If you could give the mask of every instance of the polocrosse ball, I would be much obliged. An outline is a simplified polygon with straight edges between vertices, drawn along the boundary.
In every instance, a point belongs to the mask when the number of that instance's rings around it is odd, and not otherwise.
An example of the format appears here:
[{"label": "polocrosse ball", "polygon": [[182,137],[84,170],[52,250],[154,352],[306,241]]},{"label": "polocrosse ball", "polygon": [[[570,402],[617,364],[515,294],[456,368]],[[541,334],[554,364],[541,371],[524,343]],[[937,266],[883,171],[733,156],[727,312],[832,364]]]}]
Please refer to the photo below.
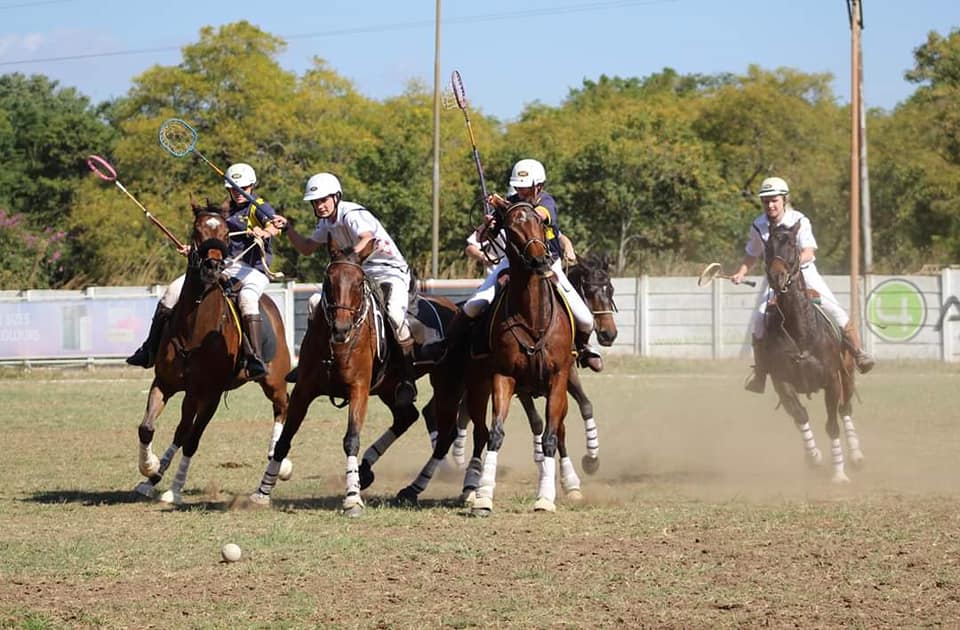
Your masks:
[{"label": "polocrosse ball", "polygon": [[221,551],[221,555],[224,561],[230,563],[239,561],[242,555],[241,548],[237,545],[233,543],[228,543],[223,545]]}]

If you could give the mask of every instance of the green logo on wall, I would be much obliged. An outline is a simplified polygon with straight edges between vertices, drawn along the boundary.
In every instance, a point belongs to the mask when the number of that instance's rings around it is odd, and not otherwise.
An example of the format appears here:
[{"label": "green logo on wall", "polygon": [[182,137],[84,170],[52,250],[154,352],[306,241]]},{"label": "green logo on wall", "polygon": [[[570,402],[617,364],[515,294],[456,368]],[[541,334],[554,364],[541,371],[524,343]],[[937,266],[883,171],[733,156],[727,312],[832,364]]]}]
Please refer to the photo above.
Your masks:
[{"label": "green logo on wall", "polygon": [[927,317],[927,309],[924,295],[916,285],[903,279],[889,279],[876,286],[867,297],[866,306],[866,323],[873,333],[886,341],[897,342],[909,341],[921,331]]}]

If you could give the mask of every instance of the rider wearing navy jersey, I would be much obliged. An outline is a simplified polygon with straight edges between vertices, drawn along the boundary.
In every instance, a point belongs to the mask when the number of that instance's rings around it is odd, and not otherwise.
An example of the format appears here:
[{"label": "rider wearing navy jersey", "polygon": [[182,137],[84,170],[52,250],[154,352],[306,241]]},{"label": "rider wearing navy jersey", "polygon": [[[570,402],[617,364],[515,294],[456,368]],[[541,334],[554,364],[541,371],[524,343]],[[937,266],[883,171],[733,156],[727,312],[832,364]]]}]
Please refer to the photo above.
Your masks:
[{"label": "rider wearing navy jersey", "polygon": [[[281,232],[274,221],[278,215],[268,203],[253,193],[258,178],[253,168],[246,163],[236,163],[227,169],[224,177],[233,183],[224,182],[231,196],[226,205],[228,227],[231,234],[228,245],[230,261],[222,274],[228,278],[236,278],[241,284],[238,301],[246,330],[252,347],[246,358],[247,377],[258,381],[266,375],[266,368],[259,354],[262,335],[262,318],[259,306],[259,299],[269,283],[266,273],[272,257],[271,238]],[[147,339],[135,353],[125,361],[129,364],[146,368],[153,367],[163,329],[180,297],[185,275],[181,275],[169,285],[157,307]],[[237,187],[256,199],[253,205]],[[189,254],[189,246],[184,246],[179,252],[184,255]],[[263,244],[263,251],[255,240],[260,239]]]},{"label": "rider wearing navy jersey", "polygon": [[[523,159],[514,164],[509,183],[516,192],[505,199],[495,194],[490,195],[488,202],[496,208],[504,209],[517,202],[525,202],[531,204],[536,212],[542,216],[545,222],[545,236],[552,260],[551,268],[558,280],[557,285],[570,307],[576,323],[575,344],[578,351],[578,364],[598,371],[602,370],[602,357],[587,344],[594,325],[593,314],[567,279],[562,267],[562,259],[571,257],[565,250],[563,238],[560,231],[556,201],[551,194],[543,190],[545,181],[545,169],[539,161],[532,159]],[[494,297],[498,274],[510,265],[505,255],[489,274],[479,289],[465,303],[449,327],[449,345],[456,345],[464,334],[470,320],[475,319],[485,311]],[[492,231],[496,231],[495,216],[487,215],[485,221]]]}]

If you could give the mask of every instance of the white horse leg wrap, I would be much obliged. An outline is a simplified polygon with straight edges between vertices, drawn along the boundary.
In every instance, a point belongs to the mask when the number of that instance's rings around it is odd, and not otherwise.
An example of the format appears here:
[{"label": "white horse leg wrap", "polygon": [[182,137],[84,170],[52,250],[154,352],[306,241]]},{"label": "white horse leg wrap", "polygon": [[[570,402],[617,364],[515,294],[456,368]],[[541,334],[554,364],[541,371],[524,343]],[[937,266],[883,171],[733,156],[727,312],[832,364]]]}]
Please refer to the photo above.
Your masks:
[{"label": "white horse leg wrap", "polygon": [[805,447],[808,452],[812,452],[816,450],[816,446],[813,433],[809,423],[806,423],[799,428],[801,432]]},{"label": "white horse leg wrap", "polygon": [[538,493],[538,498],[554,502],[556,497],[556,461],[554,457],[546,458],[540,465],[540,475]]},{"label": "white horse leg wrap", "polygon": [[844,456],[840,437],[838,437],[831,440],[831,455],[834,472],[843,474],[844,469]]},{"label": "white horse leg wrap", "polygon": [[471,460],[467,468],[464,479],[463,486],[464,490],[468,489],[473,490],[477,488],[480,484],[483,463],[479,457],[474,457]]},{"label": "white horse leg wrap", "polygon": [[843,416],[842,420],[848,448],[852,453],[858,453],[860,450],[859,439],[851,416]]},{"label": "white horse leg wrap", "polygon": [[431,458],[423,468],[418,476],[411,486],[415,490],[418,495],[425,490],[432,478],[436,469],[444,460],[436,458]]},{"label": "white horse leg wrap", "polygon": [[465,458],[465,446],[467,434],[467,430],[457,428],[457,436],[454,441],[452,450],[454,459],[462,466],[462,464]]},{"label": "white horse leg wrap", "polygon": [[283,424],[279,422],[275,422],[273,426],[272,434],[269,448],[267,456],[270,460],[273,455],[275,446],[282,432],[283,428]]},{"label": "white horse leg wrap", "polygon": [[584,424],[586,440],[586,447],[587,455],[591,458],[598,458],[599,449],[598,429],[593,417],[584,419]]},{"label": "white horse leg wrap", "polygon": [[359,496],[360,490],[360,486],[358,460],[356,456],[348,456],[346,463],[346,494],[349,498],[352,494]]},{"label": "white horse leg wrap", "polygon": [[160,460],[160,464],[158,474],[163,475],[165,471],[169,466],[173,458],[179,449],[180,448],[172,444],[166,449],[166,450]]},{"label": "white horse leg wrap", "polygon": [[183,456],[178,467],[178,469],[171,485],[171,490],[175,492],[181,492],[185,484],[189,467],[192,459],[191,457]]},{"label": "white horse leg wrap", "polygon": [[574,489],[579,489],[581,485],[581,481],[575,470],[572,462],[569,457],[562,457],[560,463],[560,473],[562,486],[566,492],[568,492]]},{"label": "white horse leg wrap", "polygon": [[542,444],[542,433],[533,437],[533,459],[538,465],[544,461],[544,454]]},{"label": "white horse leg wrap", "polygon": [[477,494],[477,498],[487,498],[492,500],[496,483],[496,474],[498,458],[498,451],[487,451],[483,465],[483,469]]},{"label": "white horse leg wrap", "polygon": [[362,459],[372,466],[386,450],[395,442],[396,436],[391,429],[387,429],[364,453]]},{"label": "white horse leg wrap", "polygon": [[276,485],[279,473],[282,462],[275,461],[271,458],[268,463],[257,492],[268,497]]}]

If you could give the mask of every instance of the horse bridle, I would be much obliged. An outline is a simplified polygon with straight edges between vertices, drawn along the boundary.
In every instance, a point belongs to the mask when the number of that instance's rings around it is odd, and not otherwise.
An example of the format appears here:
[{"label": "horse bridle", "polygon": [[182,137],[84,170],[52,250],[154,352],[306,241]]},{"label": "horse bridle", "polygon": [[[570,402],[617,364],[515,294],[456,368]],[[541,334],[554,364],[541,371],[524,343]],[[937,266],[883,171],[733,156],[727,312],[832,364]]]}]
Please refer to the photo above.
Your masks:
[{"label": "horse bridle", "polygon": [[[331,334],[330,339],[330,345],[343,345],[355,340],[354,334],[365,322],[370,310],[372,290],[365,275],[363,275],[363,285],[362,304],[359,308],[337,303],[328,300],[327,280],[324,284],[324,289],[321,293],[321,306],[327,325],[332,329],[333,325],[332,314],[338,310],[344,310],[352,314],[352,324],[343,342],[334,341]],[[329,263],[325,274],[329,280],[329,268],[335,265],[350,265],[358,268],[362,271],[362,265],[349,260],[334,260]]]},{"label": "horse bridle", "polygon": [[[777,291],[780,293],[786,293],[801,270],[800,260],[798,254],[795,265],[791,265],[787,260],[780,256],[774,256],[770,264],[778,260],[781,261],[788,272],[788,278],[786,283]],[[768,281],[769,279],[769,267],[768,269]]]},{"label": "horse bridle", "polygon": [[[545,240],[535,237],[527,240],[522,247],[517,246],[507,233],[505,240],[507,251],[511,251],[529,268],[534,269],[538,266],[536,260],[527,253],[531,246],[538,244],[542,246],[549,256],[550,249]],[[509,207],[507,211],[503,213],[503,223],[502,228],[510,232],[506,224],[506,220],[507,216],[516,211],[522,211],[526,214],[533,214],[536,219],[542,224],[545,220],[537,213],[536,213],[532,204],[525,202],[518,202]]]},{"label": "horse bridle", "polygon": [[586,295],[585,287],[594,288],[603,293],[605,298],[609,300],[611,310],[595,310],[591,308],[591,312],[594,316],[607,315],[612,315],[618,312],[618,308],[612,295],[606,296],[606,290],[609,285],[609,281],[595,282],[589,282],[581,277],[577,284],[578,291],[585,299]]}]

